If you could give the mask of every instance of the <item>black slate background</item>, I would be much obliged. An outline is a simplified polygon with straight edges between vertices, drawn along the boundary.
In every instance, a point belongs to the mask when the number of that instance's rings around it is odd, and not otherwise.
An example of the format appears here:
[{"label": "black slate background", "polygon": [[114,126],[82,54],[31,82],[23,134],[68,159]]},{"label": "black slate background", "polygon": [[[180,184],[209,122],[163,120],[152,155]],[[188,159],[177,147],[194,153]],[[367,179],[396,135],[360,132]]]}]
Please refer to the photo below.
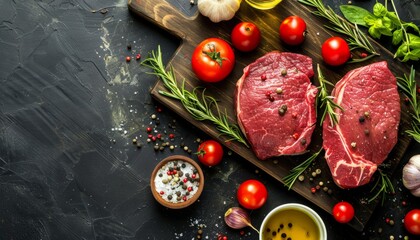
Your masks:
[{"label": "black slate background", "polygon": [[[393,179],[397,190],[396,195],[388,196],[384,206],[377,209],[363,232],[356,232],[347,226],[336,223],[331,216],[293,192],[288,191],[279,183],[233,153],[227,152],[221,165],[211,168],[204,168],[206,183],[200,201],[186,209],[174,211],[163,208],[152,197],[149,184],[150,173],[158,161],[169,155],[180,154],[194,157],[179,147],[184,144],[195,151],[198,139],[206,140],[206,136],[151,99],[149,91],[157,80],[134,60],[127,64],[124,57],[140,53],[144,56],[161,45],[165,61],[171,57],[179,43],[168,34],[160,31],[144,20],[130,13],[124,0],[42,0],[1,0],[0,6],[0,239],[194,239],[199,225],[203,225],[203,239],[216,239],[218,234],[225,234],[231,239],[258,239],[257,234],[248,228],[244,229],[244,234],[226,227],[223,221],[223,214],[230,206],[237,206],[235,191],[240,183],[250,178],[258,178],[268,186],[269,199],[262,208],[251,212],[252,221],[257,228],[268,211],[281,203],[296,202],[307,204],[318,212],[326,222],[329,239],[388,239],[391,234],[398,240],[409,234],[403,228],[401,220],[408,210],[420,207],[420,199],[412,197],[401,184],[401,168],[411,155],[420,154],[420,144],[413,142]],[[170,142],[178,147],[174,150],[155,151],[152,143],[146,143],[148,125],[168,139],[168,134],[174,133],[176,137]],[[397,1],[401,17],[419,24],[420,18],[419,1]],[[197,9],[186,0],[170,0],[187,15],[193,15]],[[372,6],[375,0],[353,1],[352,3],[367,7]],[[336,7],[348,1],[327,0],[327,4]],[[133,137],[144,144],[139,149],[132,142]],[[385,222],[386,217],[395,221],[393,227]],[[158,120],[150,118],[155,113]]]}]

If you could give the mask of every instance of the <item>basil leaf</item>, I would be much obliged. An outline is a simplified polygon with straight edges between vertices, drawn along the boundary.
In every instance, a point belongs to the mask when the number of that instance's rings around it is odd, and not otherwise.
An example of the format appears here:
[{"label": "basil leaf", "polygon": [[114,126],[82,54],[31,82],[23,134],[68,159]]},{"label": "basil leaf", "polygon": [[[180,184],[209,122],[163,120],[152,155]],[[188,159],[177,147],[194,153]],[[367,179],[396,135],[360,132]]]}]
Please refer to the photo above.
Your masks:
[{"label": "basil leaf", "polygon": [[397,29],[399,30],[395,30],[393,33],[392,42],[393,45],[397,45],[401,42],[403,38],[403,34],[402,29]]},{"label": "basil leaf", "polygon": [[367,23],[365,22],[364,18],[368,16],[374,17],[374,15],[367,10],[363,8],[351,5],[342,5],[341,4],[340,9],[343,15],[349,22],[363,26],[368,27]]},{"label": "basil leaf", "polygon": [[364,20],[368,26],[370,26],[374,25],[376,21],[378,18],[376,16],[372,15],[367,15],[369,16],[365,16],[364,19]]},{"label": "basil leaf", "polygon": [[374,24],[373,26],[371,26],[368,30],[369,34],[373,37],[379,39],[381,35],[380,31],[377,27],[376,28]]},{"label": "basil leaf", "polygon": [[412,51],[410,52],[408,52],[401,61],[404,62],[411,60],[415,61],[419,60],[419,57],[420,51],[416,53],[417,52]]},{"label": "basil leaf", "polygon": [[394,58],[397,57],[401,57],[407,54],[408,50],[408,47],[406,43],[407,42],[403,42],[397,50],[394,56]]},{"label": "basil leaf", "polygon": [[394,26],[400,26],[400,22],[398,18],[395,13],[396,12],[388,12],[385,17],[388,17],[392,22]]},{"label": "basil leaf", "polygon": [[404,23],[403,26],[407,29],[409,27],[413,28],[416,32],[420,34],[420,30],[417,25],[411,22],[409,23]]},{"label": "basil leaf", "polygon": [[413,34],[408,33],[409,41],[409,47],[412,49],[419,49],[420,47],[420,37]]},{"label": "basil leaf", "polygon": [[382,17],[386,15],[388,12],[388,11],[384,5],[380,3],[376,3],[373,7],[373,14],[378,17]]}]

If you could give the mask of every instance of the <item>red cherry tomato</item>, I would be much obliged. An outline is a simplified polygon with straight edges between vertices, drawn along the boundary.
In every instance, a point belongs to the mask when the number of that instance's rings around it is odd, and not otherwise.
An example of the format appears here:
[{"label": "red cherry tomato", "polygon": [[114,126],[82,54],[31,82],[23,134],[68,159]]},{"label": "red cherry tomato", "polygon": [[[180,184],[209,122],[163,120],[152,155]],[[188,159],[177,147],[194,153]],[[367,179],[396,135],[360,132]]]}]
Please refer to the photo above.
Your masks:
[{"label": "red cherry tomato", "polygon": [[407,231],[412,234],[415,235],[420,235],[420,209],[413,209],[406,214],[404,220],[404,225]]},{"label": "red cherry tomato", "polygon": [[347,43],[343,38],[339,37],[331,37],[324,42],[322,46],[322,56],[324,61],[328,64],[332,66],[338,66],[343,64],[347,62],[351,55],[349,47]]},{"label": "red cherry tomato", "polygon": [[306,31],[306,25],[305,21],[301,18],[297,16],[288,16],[280,25],[279,31],[280,35],[280,39],[286,44],[294,46],[302,44],[305,39]]},{"label": "red cherry tomato", "polygon": [[218,164],[222,161],[224,151],[222,145],[216,141],[212,140],[208,140],[203,142],[199,145],[197,153],[199,161],[203,164],[207,166],[214,166]]},{"label": "red cherry tomato", "polygon": [[222,80],[228,76],[233,69],[235,62],[235,58],[233,50],[229,44],[225,41],[221,39],[217,38],[209,38],[199,43],[193,52],[191,62],[193,71],[200,80],[207,82],[218,82]]},{"label": "red cherry tomato", "polygon": [[268,196],[267,190],[264,184],[257,180],[249,179],[251,180],[247,180],[240,185],[237,192],[237,198],[239,202],[240,205],[247,209],[248,209],[252,210],[257,209],[263,206],[267,199],[267,194]]},{"label": "red cherry tomato", "polygon": [[353,206],[349,203],[344,201],[338,203],[333,207],[332,214],[336,221],[340,223],[346,223],[350,222],[353,219],[354,215],[354,210]]},{"label": "red cherry tomato", "polygon": [[231,34],[231,40],[234,47],[239,50],[242,51],[246,52],[254,50],[259,44],[261,39],[261,34],[260,30],[254,23],[248,22],[241,22],[234,27]]}]

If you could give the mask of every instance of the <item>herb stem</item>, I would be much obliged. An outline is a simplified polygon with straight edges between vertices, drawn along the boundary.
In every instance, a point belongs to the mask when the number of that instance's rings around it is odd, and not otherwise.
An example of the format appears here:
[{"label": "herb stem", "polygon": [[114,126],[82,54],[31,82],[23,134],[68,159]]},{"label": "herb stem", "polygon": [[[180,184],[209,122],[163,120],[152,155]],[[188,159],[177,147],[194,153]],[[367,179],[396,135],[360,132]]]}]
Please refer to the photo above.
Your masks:
[{"label": "herb stem", "polygon": [[[229,122],[228,120],[226,111],[222,114],[217,103],[217,100],[211,96],[205,95],[205,87],[202,91],[199,98],[198,88],[195,88],[191,91],[186,90],[185,85],[185,80],[183,80],[179,87],[172,67],[167,71],[163,63],[160,47],[159,45],[157,51],[152,51],[150,56],[144,60],[141,64],[150,68],[153,70],[152,74],[158,77],[162,80],[164,85],[169,91],[165,91],[159,90],[158,92],[163,95],[180,101],[183,106],[191,115],[195,120],[202,121],[209,121],[213,123],[221,134],[229,137],[228,141],[235,140],[243,144],[248,147],[248,145],[238,126]],[[216,114],[213,113],[214,110]]]},{"label": "herb stem", "polygon": [[324,110],[321,118],[320,125],[322,125],[323,124],[325,117],[328,113],[328,115],[330,119],[331,127],[335,126],[334,125],[334,124],[338,124],[338,115],[335,110],[338,108],[344,112],[343,108],[333,101],[334,98],[328,94],[326,84],[331,85],[329,86],[334,86],[331,82],[327,81],[321,71],[321,70],[318,63],[317,65],[318,79],[320,84],[318,96],[316,100],[318,105],[318,101],[321,101],[320,107],[325,109]]},{"label": "herb stem", "polygon": [[420,105],[417,100],[417,87],[415,77],[415,70],[413,66],[411,66],[410,73],[408,77],[405,73],[403,77],[397,77],[397,83],[398,87],[402,90],[404,94],[407,98],[412,108],[412,129],[410,130],[406,130],[406,133],[412,137],[418,142],[420,143]]},{"label": "herb stem", "polygon": [[308,158],[304,161],[290,170],[290,174],[284,177],[283,180],[285,186],[290,190],[298,178],[312,163],[318,156],[321,152],[323,150],[322,146],[317,152],[313,154]]},{"label": "herb stem", "polygon": [[373,201],[382,194],[381,203],[382,206],[384,203],[385,198],[385,194],[390,193],[395,193],[395,191],[392,183],[388,176],[379,169],[377,171],[379,172],[380,176],[380,177],[376,182],[374,186],[372,187],[371,192],[372,192],[380,186],[378,190],[376,192],[368,201],[368,203],[372,202]]}]

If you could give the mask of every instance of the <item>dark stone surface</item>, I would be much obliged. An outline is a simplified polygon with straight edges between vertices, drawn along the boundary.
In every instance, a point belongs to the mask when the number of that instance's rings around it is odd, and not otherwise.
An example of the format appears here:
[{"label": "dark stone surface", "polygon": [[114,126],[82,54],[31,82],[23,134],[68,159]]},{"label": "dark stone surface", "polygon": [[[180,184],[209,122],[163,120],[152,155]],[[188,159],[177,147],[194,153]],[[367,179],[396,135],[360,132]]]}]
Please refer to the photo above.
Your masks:
[{"label": "dark stone surface", "polygon": [[[146,55],[160,44],[166,61],[171,57],[179,43],[169,35],[160,31],[148,22],[128,12],[125,0],[86,1],[82,0],[17,1],[1,0],[0,5],[0,110],[0,239],[172,239],[195,239],[199,225],[203,226],[203,239],[216,239],[218,234],[225,234],[231,239],[258,239],[258,235],[249,228],[244,229],[244,236],[237,230],[228,229],[223,221],[223,214],[229,207],[238,205],[235,193],[240,183],[251,178],[259,178],[267,187],[270,195],[267,203],[260,209],[250,212],[254,225],[258,228],[267,212],[281,203],[298,202],[314,208],[323,218],[327,226],[329,239],[389,239],[389,234],[399,240],[407,235],[401,222],[405,213],[412,208],[420,208],[419,199],[411,196],[401,183],[401,168],[411,155],[420,154],[420,145],[413,142],[394,178],[397,195],[387,196],[384,207],[378,207],[364,232],[356,232],[347,226],[336,223],[331,216],[274,180],[234,154],[227,151],[222,164],[212,168],[204,168],[206,183],[200,201],[183,210],[168,210],[159,205],[152,197],[149,184],[150,174],[158,161],[169,155],[180,154],[197,158],[179,147],[184,144],[194,151],[198,147],[197,139],[208,139],[202,133],[151,99],[149,91],[157,79],[145,72],[151,71],[140,66],[138,61],[125,62],[125,56]],[[147,143],[147,126],[153,127],[155,133],[161,133],[164,139],[177,147],[173,150],[154,151],[153,143]],[[397,1],[405,19],[419,23],[419,1]],[[172,1],[189,16],[196,10],[187,1]],[[375,1],[353,1],[360,6],[371,6]],[[335,7],[348,1],[324,1]],[[142,143],[141,149],[132,143],[133,138]],[[386,223],[386,217],[396,222],[393,226]],[[173,140],[167,139],[170,133],[176,134]],[[157,119],[152,119],[151,114],[156,114]]]}]

